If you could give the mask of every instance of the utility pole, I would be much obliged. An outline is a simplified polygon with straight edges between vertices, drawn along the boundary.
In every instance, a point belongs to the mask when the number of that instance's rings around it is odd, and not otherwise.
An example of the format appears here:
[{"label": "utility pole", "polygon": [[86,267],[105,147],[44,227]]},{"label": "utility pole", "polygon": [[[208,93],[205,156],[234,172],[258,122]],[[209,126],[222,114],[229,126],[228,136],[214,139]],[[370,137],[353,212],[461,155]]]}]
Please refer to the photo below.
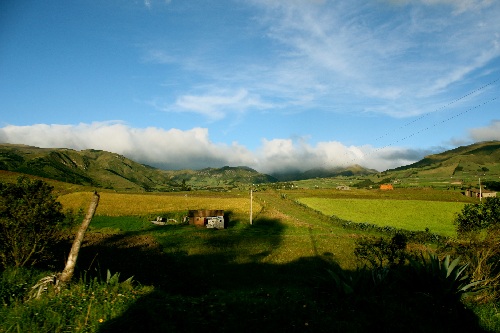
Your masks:
[{"label": "utility pole", "polygon": [[482,202],[482,195],[481,182],[479,177],[479,194],[480,202]]},{"label": "utility pole", "polygon": [[250,225],[254,224],[253,223],[253,184],[250,190]]}]

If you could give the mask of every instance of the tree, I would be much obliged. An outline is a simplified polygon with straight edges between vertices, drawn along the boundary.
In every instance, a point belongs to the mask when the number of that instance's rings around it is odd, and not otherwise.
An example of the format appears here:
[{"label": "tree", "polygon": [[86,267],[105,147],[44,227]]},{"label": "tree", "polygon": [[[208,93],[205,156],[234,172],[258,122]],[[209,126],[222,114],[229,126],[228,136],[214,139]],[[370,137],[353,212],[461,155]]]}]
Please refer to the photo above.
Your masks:
[{"label": "tree", "polygon": [[455,222],[457,225],[457,231],[460,236],[468,233],[500,227],[500,198],[492,197],[490,198],[486,198],[483,202],[475,204],[469,204],[465,205],[460,213],[456,216]]},{"label": "tree", "polygon": [[18,178],[17,184],[0,183],[0,261],[3,266],[23,266],[36,263],[44,256],[48,245],[55,241],[64,223],[64,216],[61,205],[52,194],[53,187],[40,180],[31,180],[27,177],[23,176]]},{"label": "tree", "polygon": [[98,193],[94,192],[93,198],[90,205],[87,213],[78,231],[74,241],[64,270],[59,276],[59,288],[70,281],[73,275],[81,245],[83,241],[84,235],[94,215],[98,205],[100,197]]}]

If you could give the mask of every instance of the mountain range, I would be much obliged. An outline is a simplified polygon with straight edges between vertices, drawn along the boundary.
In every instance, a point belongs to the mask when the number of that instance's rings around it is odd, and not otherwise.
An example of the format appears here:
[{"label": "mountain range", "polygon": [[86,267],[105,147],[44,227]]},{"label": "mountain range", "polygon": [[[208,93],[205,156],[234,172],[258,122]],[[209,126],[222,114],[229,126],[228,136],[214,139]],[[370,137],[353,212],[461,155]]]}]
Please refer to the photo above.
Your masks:
[{"label": "mountain range", "polygon": [[115,153],[92,149],[79,151],[63,148],[40,148],[31,146],[11,144],[0,144],[0,170],[20,173],[76,184],[123,191],[170,191],[187,190],[193,187],[197,189],[226,189],[244,184],[278,182],[276,178],[260,173],[248,167],[237,167],[207,168],[200,170],[160,170],[147,165],[141,164]]},{"label": "mountain range", "polygon": [[[226,190],[231,188],[246,187],[251,184],[260,184],[302,180],[314,178],[325,178],[341,176],[366,176],[379,174],[376,170],[368,169],[358,165],[342,168],[325,169],[321,168],[308,170],[304,172],[291,172],[279,174],[267,175],[245,166],[214,168],[207,168],[200,170],[161,170],[131,160],[119,154],[93,149],[79,151],[65,148],[40,148],[31,146],[12,144],[0,144],[0,170],[37,176],[69,183],[123,191],[177,191],[194,189]],[[384,176],[394,178],[434,175],[459,178],[477,174],[500,175],[500,141],[490,141],[465,146],[428,156],[418,162],[382,172]]]}]

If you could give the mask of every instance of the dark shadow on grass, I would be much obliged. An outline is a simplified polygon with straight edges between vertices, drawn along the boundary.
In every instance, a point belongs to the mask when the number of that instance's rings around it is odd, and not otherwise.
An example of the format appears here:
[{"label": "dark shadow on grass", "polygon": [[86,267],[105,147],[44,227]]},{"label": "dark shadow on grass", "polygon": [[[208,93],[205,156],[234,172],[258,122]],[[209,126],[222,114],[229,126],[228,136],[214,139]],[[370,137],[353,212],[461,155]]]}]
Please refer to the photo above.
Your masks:
[{"label": "dark shadow on grass", "polygon": [[[375,285],[371,271],[363,270],[355,272],[345,271],[328,255],[301,258],[293,262],[279,265],[265,263],[264,259],[281,245],[284,226],[279,220],[257,219],[252,226],[240,226],[234,230],[218,230],[198,229],[192,226],[170,226],[158,230],[159,245],[147,237],[153,237],[150,230],[114,235],[83,246],[79,261],[79,267],[99,268],[99,274],[108,269],[113,273],[120,272],[123,279],[134,275],[134,280],[142,284],[156,286],[152,293],[139,299],[121,316],[102,325],[101,332],[314,332],[481,332],[475,316],[456,299],[445,299],[411,286],[411,277],[405,270],[389,276]],[[333,272],[352,285],[350,289],[339,288],[339,284],[328,271]],[[195,248],[206,248],[206,252],[197,252],[186,246],[182,239],[189,239]],[[243,257],[245,262],[236,262]]]}]

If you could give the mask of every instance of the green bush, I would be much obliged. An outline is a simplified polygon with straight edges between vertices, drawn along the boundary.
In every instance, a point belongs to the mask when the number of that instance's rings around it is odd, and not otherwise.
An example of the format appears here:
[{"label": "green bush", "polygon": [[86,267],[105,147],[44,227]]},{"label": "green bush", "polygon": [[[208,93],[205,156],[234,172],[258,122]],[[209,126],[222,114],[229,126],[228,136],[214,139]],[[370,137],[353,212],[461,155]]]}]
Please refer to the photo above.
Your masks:
[{"label": "green bush", "polygon": [[462,237],[470,237],[470,233],[476,233],[482,230],[500,227],[500,198],[493,197],[491,198],[487,198],[480,203],[474,204],[467,204],[457,216],[455,220],[458,234]]},{"label": "green bush", "polygon": [[476,300],[487,301],[493,299],[498,299],[500,295],[500,198],[493,197],[476,204],[471,204],[465,205],[461,212],[456,216],[455,223],[457,226],[458,240],[451,240],[439,249],[443,253],[458,255],[462,256],[469,264],[467,272],[471,277],[473,281],[478,281],[483,288],[487,288],[487,292],[482,293],[477,296]]},{"label": "green bush", "polygon": [[35,263],[43,257],[46,249],[59,235],[61,228],[65,220],[61,205],[52,194],[52,187],[43,181],[30,179],[26,177],[20,177],[16,184],[0,183],[0,262],[4,267],[11,266],[23,266]]},{"label": "green bush", "polygon": [[1,272],[0,277],[0,303],[5,307],[17,302],[23,302],[27,297],[32,285],[45,273],[22,267],[10,267]]},{"label": "green bush", "polygon": [[391,267],[403,265],[406,262],[407,256],[406,248],[407,244],[407,237],[403,234],[397,233],[389,240],[383,237],[377,238],[364,237],[356,242],[356,246],[354,253],[356,257],[368,263],[373,268],[379,269],[387,266]]}]

